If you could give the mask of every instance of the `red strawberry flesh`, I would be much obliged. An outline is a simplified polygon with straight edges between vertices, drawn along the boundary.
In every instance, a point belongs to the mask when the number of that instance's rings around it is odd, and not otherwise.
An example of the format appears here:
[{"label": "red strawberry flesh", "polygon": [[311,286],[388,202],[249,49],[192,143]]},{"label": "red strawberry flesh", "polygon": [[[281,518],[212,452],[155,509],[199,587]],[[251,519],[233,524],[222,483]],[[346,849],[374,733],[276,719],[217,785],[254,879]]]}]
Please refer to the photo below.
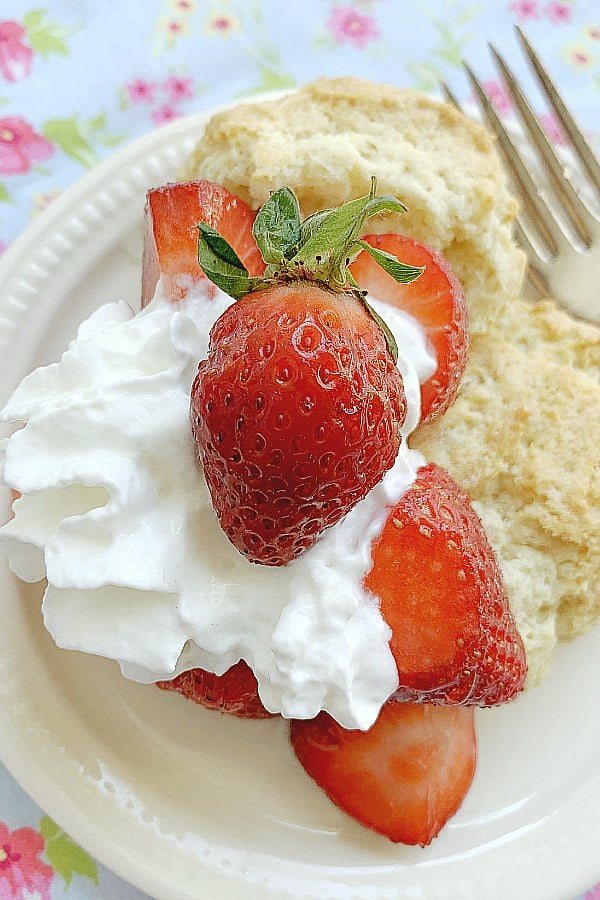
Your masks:
[{"label": "red strawberry flesh", "polygon": [[296,755],[307,772],[326,793],[334,803],[360,823],[398,843],[428,845],[460,806],[472,782],[476,760],[476,744],[473,709],[466,707],[448,707],[392,701],[385,704],[376,723],[366,732],[345,730],[325,712],[310,721],[292,721],[291,740]]},{"label": "red strawberry flesh", "polygon": [[148,191],[145,213],[145,234],[142,273],[142,307],[146,306],[154,295],[159,276],[163,274],[168,298],[174,302],[182,299],[192,283],[205,277],[198,262],[198,221],[205,221],[227,239],[251,275],[261,275],[264,270],[264,263],[252,234],[252,230],[255,214],[246,203],[223,187],[208,181],[197,181],[164,186]]},{"label": "red strawberry flesh", "polygon": [[372,548],[373,565],[364,584],[379,599],[382,614],[392,629],[391,649],[398,668],[400,683],[397,695],[405,700],[490,706],[513,699],[523,687],[526,671],[524,648],[511,613],[497,562],[482,525],[467,496],[444,470],[432,463],[418,470],[417,479],[390,512],[381,535]]},{"label": "red strawberry flesh", "polygon": [[242,660],[230,668],[227,672],[220,676],[199,668],[190,669],[171,680],[157,682],[157,686],[163,690],[175,692],[209,709],[243,718],[265,718],[273,716],[265,708],[259,698],[257,681],[250,667]]},{"label": "red strawberry flesh", "polygon": [[422,404],[421,421],[425,422],[443,413],[454,401],[466,365],[468,341],[468,321],[466,300],[461,286],[446,260],[438,253],[410,238],[395,234],[368,235],[364,240],[378,249],[385,251],[414,266],[425,266],[425,270],[417,280],[407,284],[399,284],[378,265],[367,252],[363,251],[349,267],[360,287],[378,299],[401,309],[416,318],[425,331],[430,346],[436,355],[437,370],[422,386]]},{"label": "red strawberry flesh", "polygon": [[205,476],[220,523],[231,541],[250,561],[273,565],[284,565],[312,545],[324,528],[334,524],[380,480],[397,456],[406,409],[402,378],[391,357],[382,332],[357,299],[349,294],[333,294],[306,281],[249,294],[227,309],[213,327],[208,359],[202,362],[191,393],[192,432],[201,453]]}]

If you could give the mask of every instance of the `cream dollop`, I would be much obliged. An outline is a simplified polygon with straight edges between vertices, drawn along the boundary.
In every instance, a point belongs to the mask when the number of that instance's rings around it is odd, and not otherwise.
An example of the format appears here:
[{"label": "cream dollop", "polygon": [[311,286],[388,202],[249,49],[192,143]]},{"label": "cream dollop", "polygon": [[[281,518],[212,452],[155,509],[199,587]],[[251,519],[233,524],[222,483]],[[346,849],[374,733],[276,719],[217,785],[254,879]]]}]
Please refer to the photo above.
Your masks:
[{"label": "cream dollop", "polygon": [[420,327],[409,315],[374,302],[396,335],[408,406],[402,445],[394,466],[375,489],[298,560],[280,569],[249,564],[231,545],[219,527],[197,459],[189,424],[189,393],[200,360],[207,355],[209,328],[232,300],[203,283],[178,306],[165,302],[160,284],[154,301],[137,316],[124,302],[105,305],[80,326],[77,337],[58,363],[37,369],[22,381],[0,415],[0,420],[26,423],[0,446],[0,478],[24,495],[14,503],[14,518],[0,529],[0,544],[16,574],[27,582],[48,578],[43,603],[44,623],[59,646],[116,659],[126,677],[148,683],[197,666],[221,674],[240,659],[246,660],[256,674],[262,701],[269,710],[293,718],[311,718],[324,709],[345,727],[366,729],[374,722],[384,701],[397,688],[397,672],[389,646],[390,630],[373,599],[361,586],[371,564],[370,545],[382,528],[388,509],[413,480],[422,459],[405,441],[420,417],[420,385],[436,368]]}]

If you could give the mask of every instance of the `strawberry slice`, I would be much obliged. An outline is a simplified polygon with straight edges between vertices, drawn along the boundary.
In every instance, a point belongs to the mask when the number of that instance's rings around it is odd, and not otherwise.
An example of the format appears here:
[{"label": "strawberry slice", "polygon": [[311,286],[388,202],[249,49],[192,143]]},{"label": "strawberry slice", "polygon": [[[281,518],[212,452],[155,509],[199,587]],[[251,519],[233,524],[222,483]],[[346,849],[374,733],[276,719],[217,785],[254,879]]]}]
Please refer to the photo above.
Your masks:
[{"label": "strawberry slice", "polygon": [[368,732],[345,730],[326,713],[321,713],[313,720],[291,722],[291,742],[300,763],[333,802],[360,823],[398,843],[428,845],[460,806],[473,779],[476,759],[476,741],[473,709],[466,707],[440,707],[399,702],[392,700],[384,705],[377,721]]},{"label": "strawberry slice", "polygon": [[180,301],[194,282],[205,277],[198,263],[198,221],[205,221],[227,239],[251,275],[262,275],[265,266],[251,231],[255,214],[245,202],[221,186],[208,181],[196,181],[159,187],[148,192],[145,211],[145,232],[142,277],[142,308],[152,300],[160,274],[165,276],[167,295],[173,302]]},{"label": "strawberry slice", "polygon": [[176,692],[188,699],[210,709],[244,718],[265,718],[273,716],[265,708],[259,698],[257,681],[249,666],[242,659],[221,676],[216,675],[199,668],[191,669],[168,681],[157,681],[157,686],[163,690]]},{"label": "strawberry slice", "polygon": [[351,265],[350,269],[359,286],[380,300],[401,309],[416,318],[426,333],[430,348],[434,351],[437,361],[437,370],[422,386],[422,402],[421,423],[430,420],[442,414],[454,401],[466,366],[468,343],[468,321],[466,299],[461,286],[446,260],[438,253],[410,238],[396,234],[368,235],[364,240],[378,249],[388,252],[410,265],[425,266],[425,272],[416,280],[407,284],[399,284],[377,264],[367,252],[363,251]]},{"label": "strawberry slice", "polygon": [[418,470],[417,479],[390,512],[382,532],[372,547],[373,565],[364,584],[379,599],[381,612],[393,631],[390,646],[398,668],[400,682],[397,697],[412,701],[489,706],[512,700],[522,688],[526,674],[525,652],[510,609],[497,562],[482,525],[467,496],[445,471],[433,463]]}]

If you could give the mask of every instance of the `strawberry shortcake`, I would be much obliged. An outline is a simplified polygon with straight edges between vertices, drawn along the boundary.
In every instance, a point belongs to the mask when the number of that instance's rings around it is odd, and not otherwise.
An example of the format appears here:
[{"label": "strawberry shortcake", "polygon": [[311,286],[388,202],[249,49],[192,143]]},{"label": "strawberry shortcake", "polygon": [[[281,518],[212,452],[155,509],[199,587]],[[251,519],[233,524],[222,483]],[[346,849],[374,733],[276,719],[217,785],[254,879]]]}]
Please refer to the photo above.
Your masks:
[{"label": "strawberry shortcake", "polygon": [[[486,133],[453,110],[414,94],[343,78],[320,81],[282,99],[238,107],[211,119],[180,182],[152,188],[147,197],[141,312],[111,303],[89,318],[59,363],[37,370],[23,381],[2,411],[3,420],[26,422],[3,446],[4,481],[22,494],[0,538],[14,571],[26,580],[48,579],[43,605],[45,623],[59,646],[115,658],[126,676],[174,691],[210,708],[246,718],[289,718],[291,742],[300,764],[337,805],[360,823],[396,842],[427,845],[459,807],[474,777],[476,753],[474,707],[507,703],[542,676],[555,641],[585,629],[597,615],[598,486],[594,479],[600,388],[593,371],[600,347],[597,329],[574,321],[548,303],[535,308],[518,299],[524,262],[510,235],[515,210]],[[72,438],[68,451],[54,442],[58,420]],[[580,453],[565,460],[574,432]]]}]

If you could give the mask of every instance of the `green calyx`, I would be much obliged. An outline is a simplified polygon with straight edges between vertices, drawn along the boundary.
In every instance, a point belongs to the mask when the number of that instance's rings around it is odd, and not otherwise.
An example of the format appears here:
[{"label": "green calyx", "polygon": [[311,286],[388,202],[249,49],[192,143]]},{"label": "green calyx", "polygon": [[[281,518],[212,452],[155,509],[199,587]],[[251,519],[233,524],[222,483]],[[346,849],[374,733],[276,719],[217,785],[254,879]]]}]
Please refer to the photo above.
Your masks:
[{"label": "green calyx", "polygon": [[389,274],[399,283],[410,283],[420,276],[424,268],[406,265],[389,253],[374,248],[360,238],[364,223],[372,216],[386,212],[403,213],[407,209],[399,200],[391,196],[376,197],[376,179],[372,177],[370,194],[346,203],[339,207],[318,212],[301,221],[298,200],[290,188],[282,188],[274,192],[258,212],[253,227],[253,234],[266,266],[264,274],[258,277],[251,276],[227,241],[205,222],[198,223],[198,261],[206,276],[225,292],[237,300],[248,294],[281,284],[299,280],[316,282],[335,292],[354,292],[382,329],[393,357],[397,360],[397,348],[393,337],[387,326],[368,304],[347,267],[363,249]]}]

